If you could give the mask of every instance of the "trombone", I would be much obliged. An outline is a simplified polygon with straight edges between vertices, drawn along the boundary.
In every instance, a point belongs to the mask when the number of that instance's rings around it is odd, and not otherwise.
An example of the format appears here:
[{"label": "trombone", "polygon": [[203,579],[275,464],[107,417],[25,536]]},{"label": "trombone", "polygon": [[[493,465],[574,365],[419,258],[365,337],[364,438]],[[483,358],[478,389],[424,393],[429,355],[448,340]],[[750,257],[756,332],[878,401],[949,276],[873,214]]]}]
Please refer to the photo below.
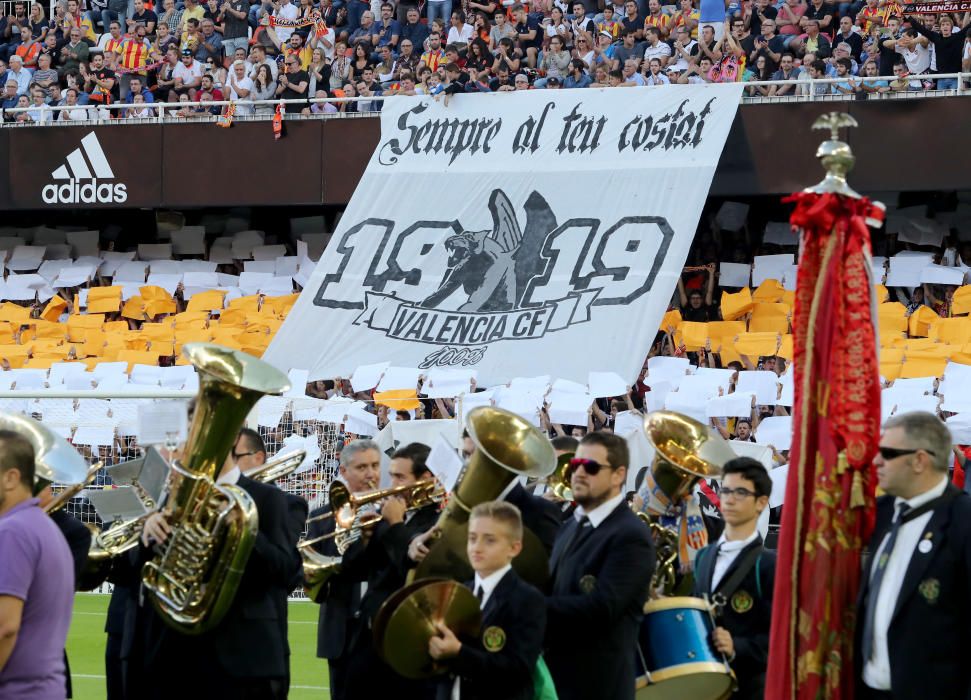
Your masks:
[{"label": "trombone", "polygon": [[331,510],[308,519],[306,524],[335,518],[335,530],[330,533],[298,543],[298,549],[305,549],[319,542],[349,533],[353,529],[365,530],[377,524],[383,517],[378,513],[362,513],[358,511],[364,506],[391,497],[405,495],[410,503],[405,512],[412,512],[433,503],[441,503],[446,494],[433,479],[426,479],[413,484],[368,492],[358,496],[351,495],[346,485],[339,481],[335,481],[330,485],[329,496]]},{"label": "trombone", "polygon": [[[414,484],[369,492],[358,496],[351,495],[346,485],[338,481],[333,481],[328,492],[332,510],[308,519],[308,523],[334,518],[336,523],[334,532],[310,539],[303,540],[296,545],[303,562],[305,592],[311,600],[316,600],[321,589],[341,569],[343,552],[346,547],[341,542],[349,544],[366,529],[375,526],[382,518],[380,513],[364,513],[361,509],[365,506],[389,497],[407,494],[411,503],[405,512],[413,511],[430,504],[443,502],[447,492],[437,486],[433,479],[419,481]],[[313,545],[332,538],[338,538],[338,556],[328,556],[314,550]]]}]

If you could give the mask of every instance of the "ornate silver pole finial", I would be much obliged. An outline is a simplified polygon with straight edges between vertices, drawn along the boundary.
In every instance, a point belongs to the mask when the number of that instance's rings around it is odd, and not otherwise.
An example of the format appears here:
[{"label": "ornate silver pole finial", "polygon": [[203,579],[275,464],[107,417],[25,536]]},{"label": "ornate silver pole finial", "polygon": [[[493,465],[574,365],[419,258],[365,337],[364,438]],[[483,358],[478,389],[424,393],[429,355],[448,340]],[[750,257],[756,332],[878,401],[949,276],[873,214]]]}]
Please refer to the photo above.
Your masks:
[{"label": "ornate silver pole finial", "polygon": [[842,112],[831,112],[819,117],[813,124],[812,129],[830,129],[830,139],[821,143],[816,153],[827,173],[825,178],[818,184],[804,191],[818,194],[833,193],[858,199],[862,197],[847,184],[846,175],[853,168],[855,158],[848,144],[839,139],[839,129],[846,127],[855,127],[859,124],[850,114]]}]

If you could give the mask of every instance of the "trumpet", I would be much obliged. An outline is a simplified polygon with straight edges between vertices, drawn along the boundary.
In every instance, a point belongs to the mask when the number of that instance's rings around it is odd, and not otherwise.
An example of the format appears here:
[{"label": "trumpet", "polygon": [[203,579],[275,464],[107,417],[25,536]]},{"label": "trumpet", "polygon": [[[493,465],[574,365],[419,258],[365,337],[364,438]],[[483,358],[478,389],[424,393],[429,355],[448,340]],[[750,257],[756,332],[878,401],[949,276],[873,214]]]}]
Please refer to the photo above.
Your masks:
[{"label": "trumpet", "polygon": [[[311,600],[316,600],[320,590],[341,568],[343,551],[365,530],[377,524],[382,518],[381,513],[362,512],[363,507],[389,497],[407,494],[410,504],[405,512],[413,511],[433,503],[441,502],[447,493],[439,488],[434,480],[428,479],[410,485],[369,492],[358,496],[351,495],[348,489],[342,482],[336,481],[331,484],[329,491],[331,510],[307,520],[307,524],[334,517],[336,529],[331,533],[299,542],[297,548],[301,555],[303,564],[305,592]],[[337,537],[339,556],[324,555],[314,550],[312,545]]]},{"label": "trumpet", "polygon": [[331,510],[308,519],[307,524],[332,518],[336,520],[334,532],[298,543],[298,549],[305,549],[319,542],[346,534],[353,529],[363,530],[375,526],[382,518],[379,512],[363,513],[359,512],[363,506],[391,497],[405,495],[410,503],[405,512],[414,511],[433,503],[439,503],[444,499],[445,491],[437,486],[433,479],[426,479],[413,484],[368,492],[358,496],[351,495],[346,485],[338,481],[332,483],[329,490],[329,498]]},{"label": "trumpet", "polygon": [[306,450],[299,450],[279,455],[263,464],[244,473],[247,477],[263,483],[271,483],[291,475],[299,468],[306,456]]}]

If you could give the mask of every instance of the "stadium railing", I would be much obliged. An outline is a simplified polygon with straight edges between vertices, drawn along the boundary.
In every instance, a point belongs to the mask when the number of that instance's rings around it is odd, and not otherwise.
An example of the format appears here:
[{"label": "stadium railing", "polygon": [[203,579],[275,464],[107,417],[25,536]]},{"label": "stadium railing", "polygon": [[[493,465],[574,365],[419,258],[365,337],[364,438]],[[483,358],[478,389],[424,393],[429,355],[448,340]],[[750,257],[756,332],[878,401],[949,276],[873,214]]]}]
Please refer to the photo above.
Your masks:
[{"label": "stadium railing", "polygon": [[[15,115],[22,112],[46,111],[52,114],[51,121],[23,123],[5,122],[0,125],[5,128],[65,126],[94,123],[100,125],[181,121],[192,122],[217,122],[221,116],[209,114],[198,114],[187,117],[176,116],[174,112],[187,107],[224,107],[232,104],[249,106],[274,106],[282,104],[299,104],[305,106],[314,104],[371,103],[393,99],[395,95],[346,98],[317,98],[289,100],[270,100],[235,102],[229,100],[201,102],[160,102],[139,104],[117,103],[109,105],[92,105],[25,107],[4,109],[4,115]],[[746,87],[794,86],[793,94],[769,96],[754,96],[743,93],[742,104],[754,104],[790,102],[852,101],[860,99],[856,94],[817,94],[817,86],[845,83],[848,78],[825,78],[820,79],[777,81],[752,81],[741,83]],[[941,90],[917,89],[866,95],[868,99],[882,100],[915,99],[971,95],[971,91],[964,83],[971,79],[971,73],[950,73],[907,76],[911,82],[934,82],[945,79],[958,79],[958,88]],[[286,114],[286,119],[314,119],[376,117],[379,111],[322,113],[306,115],[292,113]],[[107,112],[126,111],[133,108],[150,110],[156,113],[150,117],[114,119],[104,117]],[[93,117],[85,120],[71,121],[56,120],[56,114],[61,111],[83,109]],[[234,120],[257,121],[273,119],[273,114],[236,114]],[[871,77],[849,76],[854,82],[867,81],[892,82],[893,76],[877,76]]]}]

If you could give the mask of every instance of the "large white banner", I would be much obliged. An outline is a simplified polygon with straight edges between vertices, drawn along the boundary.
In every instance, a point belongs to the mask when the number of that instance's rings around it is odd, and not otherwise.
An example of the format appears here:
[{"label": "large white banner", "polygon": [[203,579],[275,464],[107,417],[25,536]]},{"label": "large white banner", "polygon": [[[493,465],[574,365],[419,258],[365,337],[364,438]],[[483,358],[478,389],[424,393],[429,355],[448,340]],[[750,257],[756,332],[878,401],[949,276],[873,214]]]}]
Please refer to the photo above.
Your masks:
[{"label": "large white banner", "polygon": [[741,95],[741,84],[625,89],[542,91],[453,96],[448,103],[423,96],[385,101],[380,141],[329,245],[302,294],[264,356],[281,369],[309,368],[311,378],[349,377],[358,365],[387,361],[401,367],[475,367],[480,386],[507,382],[512,377],[545,374],[586,383],[589,370],[612,370],[627,378],[636,376],[674,291]]}]

